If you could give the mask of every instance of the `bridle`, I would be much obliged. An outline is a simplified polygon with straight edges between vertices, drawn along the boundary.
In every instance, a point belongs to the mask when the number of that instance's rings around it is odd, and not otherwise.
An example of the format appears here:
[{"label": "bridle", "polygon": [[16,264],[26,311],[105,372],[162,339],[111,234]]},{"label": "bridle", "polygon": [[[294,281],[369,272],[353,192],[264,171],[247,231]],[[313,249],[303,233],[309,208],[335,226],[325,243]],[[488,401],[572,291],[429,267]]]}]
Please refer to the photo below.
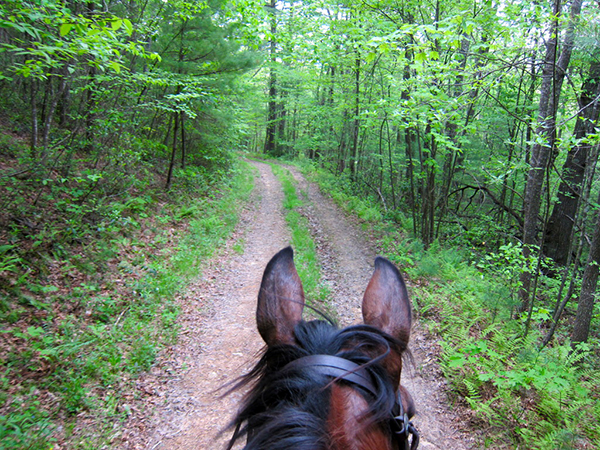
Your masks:
[{"label": "bridle", "polygon": [[[396,441],[398,444],[400,450],[416,450],[418,446],[420,437],[418,431],[409,419],[407,414],[404,410],[402,403],[401,394],[399,390],[398,390],[395,404],[392,411],[392,417],[391,422],[393,431],[396,436]],[[409,446],[409,438],[412,434],[412,438]]]},{"label": "bridle", "polygon": [[[294,360],[283,367],[282,371],[304,368],[311,368],[321,374],[332,378],[335,380],[344,380],[360,387],[364,389],[374,396],[377,396],[377,391],[371,380],[371,375],[366,371],[365,367],[343,358],[330,355],[310,355]],[[396,443],[398,444],[399,450],[416,450],[419,443],[419,435],[417,430],[409,419],[407,414],[404,410],[400,390],[396,392],[396,401],[390,413],[390,426],[394,434]]]}]

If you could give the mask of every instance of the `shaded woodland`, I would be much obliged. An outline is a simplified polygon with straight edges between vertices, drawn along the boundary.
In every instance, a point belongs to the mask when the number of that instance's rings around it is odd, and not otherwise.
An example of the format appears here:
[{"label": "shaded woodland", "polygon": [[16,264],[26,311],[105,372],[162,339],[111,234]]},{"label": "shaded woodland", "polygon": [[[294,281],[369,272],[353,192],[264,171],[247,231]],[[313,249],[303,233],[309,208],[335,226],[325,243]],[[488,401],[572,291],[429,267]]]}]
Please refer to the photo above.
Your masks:
[{"label": "shaded woodland", "polygon": [[[462,280],[455,279],[422,299],[439,297],[435,306],[424,299],[422,315],[450,334],[441,357],[455,397],[473,408],[484,429],[521,418],[509,433],[513,445],[529,448],[594,448],[600,438],[598,386],[600,311],[596,298],[600,247],[600,186],[597,166],[600,141],[600,6],[593,1],[387,1],[362,2],[221,0],[5,0],[0,5],[0,303],[4,338],[0,350],[4,370],[0,435],[7,448],[42,448],[48,436],[56,436],[53,419],[75,424],[77,415],[109,401],[89,386],[113,386],[116,380],[150,368],[156,355],[155,343],[173,340],[175,309],[146,293],[145,276],[157,278],[159,253],[175,236],[159,235],[160,224],[185,229],[194,217],[202,221],[197,233],[210,237],[222,224],[201,209],[217,203],[241,176],[237,161],[239,152],[295,160],[324,179],[324,186],[342,199],[359,198],[376,208],[378,221],[393,224],[404,237],[382,238],[385,248],[424,285],[441,283],[440,268],[476,271]],[[152,321],[156,313],[168,331],[138,335],[134,326],[94,360],[80,358],[116,323]],[[134,294],[155,298],[146,310],[133,311],[126,298]],[[464,336],[443,321],[462,312],[469,320]],[[133,273],[140,284],[122,290],[114,278]],[[469,317],[471,304],[452,311],[450,303],[472,297],[478,313]],[[105,419],[125,414],[113,408]],[[16,377],[27,381],[8,389]]]}]

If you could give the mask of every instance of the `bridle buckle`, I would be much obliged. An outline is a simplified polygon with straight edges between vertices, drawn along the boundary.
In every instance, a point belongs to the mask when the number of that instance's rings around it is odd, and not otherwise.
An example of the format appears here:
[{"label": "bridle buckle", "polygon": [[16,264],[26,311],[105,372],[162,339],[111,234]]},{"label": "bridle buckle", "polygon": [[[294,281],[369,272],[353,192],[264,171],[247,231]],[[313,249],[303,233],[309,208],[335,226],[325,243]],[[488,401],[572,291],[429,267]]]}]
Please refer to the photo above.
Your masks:
[{"label": "bridle buckle", "polygon": [[394,410],[397,414],[394,414],[392,426],[394,433],[397,438],[397,442],[400,450],[416,450],[419,443],[419,434],[417,430],[409,419],[407,414],[404,411],[400,392],[398,390],[396,404]]}]

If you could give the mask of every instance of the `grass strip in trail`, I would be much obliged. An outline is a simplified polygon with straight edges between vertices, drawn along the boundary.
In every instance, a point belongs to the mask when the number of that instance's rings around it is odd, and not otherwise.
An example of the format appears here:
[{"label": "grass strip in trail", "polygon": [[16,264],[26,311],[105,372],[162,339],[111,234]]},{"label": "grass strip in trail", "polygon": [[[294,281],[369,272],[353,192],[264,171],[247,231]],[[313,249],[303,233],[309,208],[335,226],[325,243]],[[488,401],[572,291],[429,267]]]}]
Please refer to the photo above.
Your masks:
[{"label": "grass strip in trail", "polygon": [[[121,422],[129,415],[136,396],[135,376],[151,367],[160,348],[176,342],[178,309],[175,297],[199,272],[203,263],[223,244],[236,225],[241,205],[248,199],[253,187],[254,172],[250,165],[241,162],[232,172],[226,185],[215,186],[213,197],[188,197],[177,205],[166,205],[144,223],[143,211],[128,223],[136,223],[138,232],[95,243],[98,252],[93,252],[108,272],[99,283],[73,283],[69,290],[59,292],[51,284],[43,285],[46,295],[43,302],[34,298],[19,310],[4,313],[2,335],[2,366],[0,377],[0,450],[22,449],[47,450],[55,447],[85,449],[110,448],[119,434]],[[65,278],[70,275],[69,268],[82,263],[76,256],[63,262]],[[152,233],[152,239],[145,238],[144,230]],[[25,315],[29,318],[29,326],[23,324]]]},{"label": "grass strip in trail", "polygon": [[573,352],[568,338],[562,337],[543,349],[539,346],[551,315],[541,307],[535,308],[529,333],[524,337],[524,317],[514,316],[519,274],[527,264],[522,258],[520,249],[507,245],[497,252],[475,261],[469,248],[445,247],[436,242],[427,250],[418,239],[410,237],[412,226],[410,220],[397,213],[395,223],[382,221],[383,214],[377,207],[377,199],[362,199],[352,195],[348,183],[328,172],[305,167],[306,176],[315,182],[343,208],[361,217],[379,239],[378,243],[383,255],[396,263],[412,282],[411,294],[415,311],[422,325],[439,338],[441,343],[440,365],[449,383],[451,394],[455,401],[471,408],[478,420],[477,424],[484,432],[484,448],[503,448],[507,446],[543,450],[600,448],[600,363],[590,346],[582,345],[579,352]]},{"label": "grass strip in trail", "polygon": [[291,173],[286,169],[276,164],[271,164],[272,170],[281,183],[284,196],[283,206],[287,210],[286,221],[291,231],[292,243],[295,253],[294,259],[307,299],[307,304],[324,312],[330,316],[334,317],[330,307],[326,302],[329,293],[327,289],[321,282],[321,273],[315,245],[310,233],[308,219],[302,214],[303,200],[298,197],[296,189],[296,184]]}]

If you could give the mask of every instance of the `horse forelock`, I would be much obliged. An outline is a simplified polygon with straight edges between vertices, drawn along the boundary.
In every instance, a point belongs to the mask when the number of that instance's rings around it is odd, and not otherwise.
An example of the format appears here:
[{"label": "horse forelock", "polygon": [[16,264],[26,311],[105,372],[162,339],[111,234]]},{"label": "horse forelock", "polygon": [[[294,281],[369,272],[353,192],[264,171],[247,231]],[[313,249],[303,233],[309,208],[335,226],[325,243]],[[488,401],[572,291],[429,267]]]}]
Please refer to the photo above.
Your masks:
[{"label": "horse forelock", "polygon": [[[343,427],[337,427],[330,415],[350,407],[360,402],[366,407],[348,414],[344,423],[358,433],[380,424],[385,427],[395,400],[395,389],[389,375],[378,362],[391,353],[401,355],[406,349],[407,342],[401,342],[372,326],[358,325],[340,330],[329,323],[323,321],[299,322],[294,331],[296,345],[284,344],[266,348],[257,364],[234,388],[250,385],[239,412],[230,425],[237,429],[230,443],[230,449],[237,440],[247,435],[248,441],[245,450],[258,449],[285,450],[298,449],[335,449],[340,447],[334,441],[340,441],[340,433],[344,433]],[[343,380],[333,380],[312,367],[303,366],[281,370],[291,362],[308,355],[333,355],[347,359],[363,367],[370,373],[377,390],[377,396],[365,393],[362,389]],[[345,388],[332,396],[332,386],[341,386]],[[360,448],[382,448],[365,446]],[[347,392],[341,397],[339,392]]]}]

